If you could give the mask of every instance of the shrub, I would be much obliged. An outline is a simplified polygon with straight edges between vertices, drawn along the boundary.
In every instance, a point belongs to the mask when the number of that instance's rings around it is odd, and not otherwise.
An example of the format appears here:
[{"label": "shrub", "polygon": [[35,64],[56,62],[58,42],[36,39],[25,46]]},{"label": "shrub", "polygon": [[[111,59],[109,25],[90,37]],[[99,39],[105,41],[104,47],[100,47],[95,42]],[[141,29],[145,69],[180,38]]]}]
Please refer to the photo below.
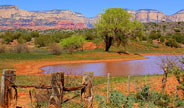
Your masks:
[{"label": "shrub", "polygon": [[0,32],[0,39],[4,37],[3,36]]},{"label": "shrub", "polygon": [[13,35],[11,34],[13,33],[7,32],[3,35],[3,39],[4,43],[8,43],[7,44],[13,41],[14,39]]},{"label": "shrub", "polygon": [[175,108],[179,108],[183,106],[184,106],[184,100],[177,97],[174,102],[174,104]]},{"label": "shrub", "polygon": [[17,42],[21,44],[26,42],[25,41],[23,38],[19,38],[18,40],[17,38]]},{"label": "shrub", "polygon": [[116,91],[111,91],[110,102],[113,108],[114,107],[122,108],[123,105],[123,108],[132,108],[134,103],[135,103],[135,98],[131,96],[126,96],[122,94],[122,93],[115,90]]},{"label": "shrub", "polygon": [[1,44],[0,45],[0,53],[4,53],[5,51],[5,46]]},{"label": "shrub", "polygon": [[85,38],[83,36],[79,35],[74,35],[68,38],[64,39],[61,40],[60,44],[64,49],[65,50],[69,52],[70,53],[71,53],[75,50],[82,48],[84,43],[85,43]]},{"label": "shrub", "polygon": [[30,52],[26,44],[22,43],[24,44],[19,44],[15,45],[13,50],[12,51],[16,53],[29,53]]},{"label": "shrub", "polygon": [[179,33],[175,33],[173,36],[173,40],[174,39],[179,43],[184,43],[184,34]]},{"label": "shrub", "polygon": [[142,39],[144,41],[148,40],[148,37],[147,36],[143,36]]},{"label": "shrub", "polygon": [[24,34],[19,38],[21,38],[27,42],[31,41],[32,38],[30,34]]},{"label": "shrub", "polygon": [[31,34],[30,34],[32,38],[34,38],[39,37],[39,33],[37,32],[31,32]]},{"label": "shrub", "polygon": [[58,44],[54,43],[50,45],[50,49],[52,53],[52,54],[57,55],[61,54],[61,48]]},{"label": "shrub", "polygon": [[37,45],[39,47],[44,47],[56,42],[55,38],[54,38],[50,35],[40,35],[39,37],[35,38],[35,45]]},{"label": "shrub", "polygon": [[149,36],[150,39],[155,40],[160,38],[161,37],[161,33],[158,31],[153,30],[153,32],[152,30]]},{"label": "shrub", "polygon": [[181,32],[179,28],[174,28],[174,31],[177,32]]},{"label": "shrub", "polygon": [[148,85],[143,85],[145,86],[141,87],[141,89],[136,95],[136,100],[141,103],[140,106],[144,106],[144,104],[148,103],[153,105],[154,106],[158,106],[163,107],[168,106],[170,102],[170,98],[169,95],[156,92],[150,90],[150,86]]},{"label": "shrub", "polygon": [[98,95],[98,93],[95,97],[98,102],[99,100],[98,108],[108,108],[107,105],[106,105],[104,100],[107,98],[104,96]]},{"label": "shrub", "polygon": [[17,32],[13,34],[13,38],[16,39],[20,38],[22,35],[20,32]]},{"label": "shrub", "polygon": [[171,39],[168,39],[165,43],[166,46],[175,47],[176,48],[181,47],[179,45],[175,39],[169,38]]},{"label": "shrub", "polygon": [[163,43],[165,42],[165,37],[163,36],[160,37],[160,42]]},{"label": "shrub", "polygon": [[153,40],[151,39],[147,39],[147,43],[152,44],[153,44]]}]

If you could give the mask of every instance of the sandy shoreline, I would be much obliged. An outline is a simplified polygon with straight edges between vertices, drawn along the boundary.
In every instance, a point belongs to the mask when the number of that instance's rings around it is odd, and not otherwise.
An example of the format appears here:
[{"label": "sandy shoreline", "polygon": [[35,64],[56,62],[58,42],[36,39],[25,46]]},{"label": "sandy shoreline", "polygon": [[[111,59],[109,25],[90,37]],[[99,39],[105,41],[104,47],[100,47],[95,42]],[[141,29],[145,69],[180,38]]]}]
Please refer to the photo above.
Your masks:
[{"label": "sandy shoreline", "polygon": [[49,60],[45,61],[47,60],[39,61],[30,61],[19,63],[14,64],[14,66],[16,70],[16,74],[23,75],[36,75],[44,73],[42,72],[44,71],[40,69],[43,67],[52,65],[67,64],[83,63],[90,63],[105,62],[112,62],[123,61],[138,60],[143,59],[147,59],[147,57],[142,57],[138,58],[129,58],[117,59],[113,59],[97,60],[83,60],[67,61],[57,61]]},{"label": "sandy shoreline", "polygon": [[[112,62],[123,61],[138,60],[143,59],[147,59],[147,57],[138,57],[136,58],[127,58],[117,59],[113,59],[97,60],[78,60],[64,61],[60,61],[48,60],[32,61],[22,61],[24,62],[14,64],[14,66],[16,70],[16,74],[23,75],[41,75],[43,72],[44,71],[40,69],[43,67],[52,65],[67,64],[84,63],[89,63],[106,62]],[[178,53],[177,54],[167,53],[147,53],[143,54],[139,54],[143,56],[146,55],[182,55]]]}]

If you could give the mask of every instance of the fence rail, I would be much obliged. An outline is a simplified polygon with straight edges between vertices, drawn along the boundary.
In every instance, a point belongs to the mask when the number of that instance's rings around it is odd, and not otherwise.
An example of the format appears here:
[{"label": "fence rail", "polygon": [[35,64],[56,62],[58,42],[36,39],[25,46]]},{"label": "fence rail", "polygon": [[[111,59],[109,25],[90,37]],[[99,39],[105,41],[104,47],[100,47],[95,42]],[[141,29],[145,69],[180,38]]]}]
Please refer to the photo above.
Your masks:
[{"label": "fence rail", "polygon": [[[3,70],[3,73],[1,81],[0,101],[0,108],[10,108],[10,105],[11,107],[13,103],[16,108],[17,99],[18,95],[17,88],[28,88],[43,89],[47,89],[52,91],[52,93],[49,100],[49,106],[53,108],[61,108],[61,104],[62,104],[76,97],[81,96],[81,102],[84,102],[84,107],[88,107],[92,108],[93,94],[93,84],[92,80],[93,76],[93,73],[89,72],[86,72],[83,77],[82,83],[80,86],[74,87],[65,87],[64,84],[64,72],[60,72],[52,73],[51,78],[52,76],[51,82],[51,86],[45,85],[17,85],[15,84],[16,80],[16,70],[10,69],[7,69]],[[77,90],[81,90],[81,93],[69,99],[63,100],[64,94],[64,92],[70,91],[74,91]],[[31,97],[31,103],[32,101],[32,95]],[[31,91],[29,94],[31,95]]]}]

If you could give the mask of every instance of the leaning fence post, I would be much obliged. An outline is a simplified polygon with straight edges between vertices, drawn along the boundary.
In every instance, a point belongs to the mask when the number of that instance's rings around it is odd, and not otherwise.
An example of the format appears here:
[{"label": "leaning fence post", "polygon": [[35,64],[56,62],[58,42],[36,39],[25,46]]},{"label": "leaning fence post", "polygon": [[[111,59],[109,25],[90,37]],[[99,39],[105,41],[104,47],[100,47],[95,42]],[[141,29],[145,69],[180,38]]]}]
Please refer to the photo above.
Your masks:
[{"label": "leaning fence post", "polygon": [[176,89],[175,93],[177,95],[175,95],[177,99],[178,95],[178,88],[176,84]]},{"label": "leaning fence post", "polygon": [[52,90],[52,94],[50,98],[49,104],[51,105],[49,106],[53,106],[57,108],[61,108],[61,105],[63,101],[64,89],[63,91],[64,85],[64,72],[58,72],[56,73],[52,73],[52,78],[51,82]]},{"label": "leaning fence post", "polygon": [[166,85],[168,72],[168,64],[166,62],[164,65],[164,75],[162,81],[162,91],[161,92],[163,93]]},{"label": "leaning fence post", "polygon": [[107,76],[107,104],[109,101],[109,83],[110,77],[110,73],[108,73]]},{"label": "leaning fence post", "polygon": [[1,81],[1,85],[0,98],[0,107],[3,108],[8,108],[10,106],[11,102],[11,101],[13,98],[13,92],[12,85],[14,85],[16,78],[16,71],[12,69],[4,69],[3,72]]},{"label": "leaning fence post", "polygon": [[128,75],[128,95],[130,95],[130,75]]},{"label": "leaning fence post", "polygon": [[93,72],[85,72],[83,78],[82,83],[85,87],[81,89],[81,101],[84,102],[84,107],[87,108],[85,107],[89,108],[92,108],[93,106],[92,107],[93,99],[93,95],[94,97],[93,92]]}]

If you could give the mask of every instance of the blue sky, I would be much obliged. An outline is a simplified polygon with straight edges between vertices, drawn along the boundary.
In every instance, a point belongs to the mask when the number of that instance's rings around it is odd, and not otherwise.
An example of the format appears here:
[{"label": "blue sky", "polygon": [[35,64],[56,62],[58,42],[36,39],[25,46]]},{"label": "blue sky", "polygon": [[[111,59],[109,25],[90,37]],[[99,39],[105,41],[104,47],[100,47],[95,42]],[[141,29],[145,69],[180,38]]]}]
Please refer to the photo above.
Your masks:
[{"label": "blue sky", "polygon": [[93,17],[100,13],[102,13],[105,8],[121,7],[122,8],[138,10],[139,9],[154,9],[159,10],[163,12],[168,15],[169,15],[173,14],[182,9],[184,9],[184,0],[0,0],[0,5],[16,5],[20,8],[18,9],[22,9],[30,11],[42,10],[59,9],[69,9],[75,12],[78,12],[83,14],[88,17]]}]

